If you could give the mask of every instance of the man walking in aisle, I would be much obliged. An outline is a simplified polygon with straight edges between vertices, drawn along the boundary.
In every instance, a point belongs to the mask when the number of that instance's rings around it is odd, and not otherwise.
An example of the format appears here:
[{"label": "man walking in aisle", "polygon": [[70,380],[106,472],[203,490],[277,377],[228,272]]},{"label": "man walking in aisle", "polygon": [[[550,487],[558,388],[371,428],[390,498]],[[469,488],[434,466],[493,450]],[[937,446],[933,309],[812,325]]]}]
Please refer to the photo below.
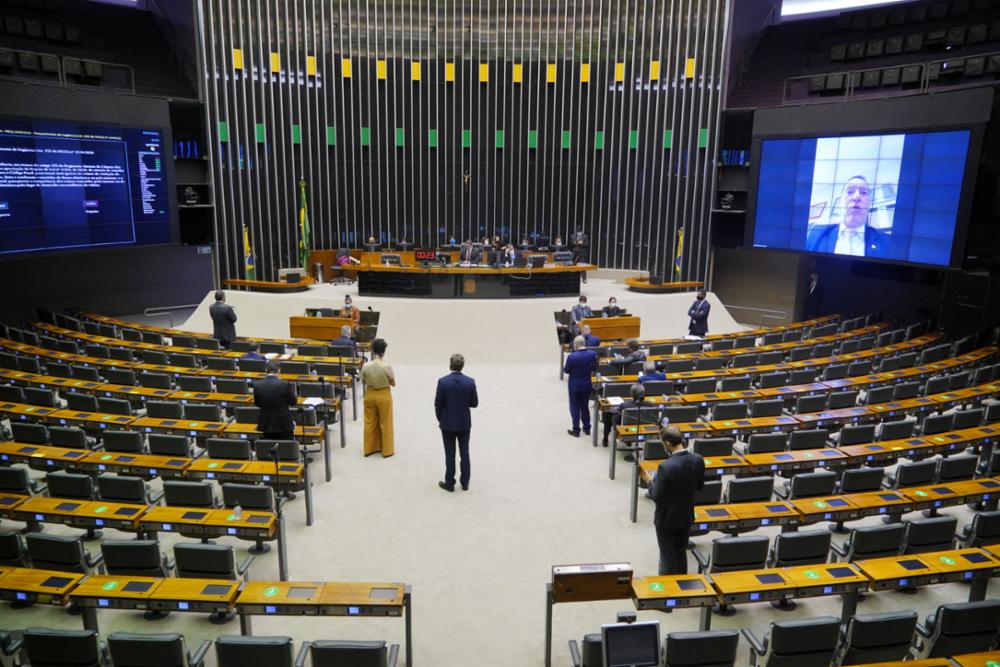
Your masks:
[{"label": "man walking in aisle", "polygon": [[455,353],[450,358],[450,373],[439,379],[434,403],[436,415],[442,435],[445,455],[446,471],[444,481],[439,481],[438,486],[445,491],[453,492],[455,484],[455,467],[456,445],[461,458],[459,481],[463,490],[468,490],[471,467],[469,455],[469,443],[471,427],[471,408],[478,407],[478,398],[475,381],[462,373],[465,361],[463,355]]}]

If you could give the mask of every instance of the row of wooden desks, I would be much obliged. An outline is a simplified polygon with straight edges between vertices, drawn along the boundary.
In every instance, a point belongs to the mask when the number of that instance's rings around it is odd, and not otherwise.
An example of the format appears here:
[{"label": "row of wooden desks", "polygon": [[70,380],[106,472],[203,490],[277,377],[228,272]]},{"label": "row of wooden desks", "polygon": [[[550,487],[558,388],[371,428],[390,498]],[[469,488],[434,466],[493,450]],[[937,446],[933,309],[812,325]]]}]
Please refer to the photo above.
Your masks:
[{"label": "row of wooden desks", "polygon": [[81,607],[84,628],[99,632],[98,611],[102,609],[145,610],[164,612],[239,613],[242,635],[252,635],[251,617],[257,615],[327,616],[350,617],[403,617],[405,624],[405,648],[408,666],[412,664],[412,626],[411,587],[402,583],[249,581],[79,574],[26,568],[0,567],[0,599],[14,602],[51,604],[61,606],[71,602]]},{"label": "row of wooden desks", "polygon": [[[699,609],[700,613],[700,630],[711,630],[712,609],[716,604],[729,605],[805,598],[838,596],[842,598],[841,620],[844,624],[856,613],[858,594],[869,591],[895,590],[949,582],[970,582],[969,601],[984,600],[990,578],[1000,575],[1000,545],[978,549],[961,549],[843,563],[831,563],[704,574],[633,577],[631,566],[627,563],[557,566],[553,568],[553,582],[546,585],[547,608],[546,619],[546,666],[551,664],[552,607],[559,602],[579,602],[631,598],[637,610]],[[570,588],[558,579],[568,571],[575,575]]]}]

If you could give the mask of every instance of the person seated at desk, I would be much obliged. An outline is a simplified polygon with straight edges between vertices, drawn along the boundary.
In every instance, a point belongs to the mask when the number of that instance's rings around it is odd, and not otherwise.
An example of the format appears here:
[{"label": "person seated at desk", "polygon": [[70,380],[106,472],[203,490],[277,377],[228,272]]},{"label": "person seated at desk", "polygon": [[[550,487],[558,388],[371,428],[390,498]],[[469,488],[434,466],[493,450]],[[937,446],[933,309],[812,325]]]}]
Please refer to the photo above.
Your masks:
[{"label": "person seated at desk", "polygon": [[549,249],[555,252],[563,251],[566,247],[560,235],[557,235],[553,243],[551,245]]},{"label": "person seated at desk", "polygon": [[343,318],[350,318],[352,322],[352,330],[357,330],[360,326],[360,310],[353,303],[350,295],[345,295],[344,305],[338,315]]},{"label": "person seated at desk", "polygon": [[603,308],[603,317],[616,317],[625,315],[625,310],[617,306],[617,302],[615,297],[611,297],[607,306]]},{"label": "person seated at desk", "polygon": [[523,237],[521,244],[521,249],[524,251],[530,251],[535,249],[528,237]]},{"label": "person seated at desk", "polygon": [[456,247],[459,245],[456,239],[453,234],[451,237],[450,235],[447,245],[447,247]]},{"label": "person seated at desk", "polygon": [[364,245],[365,250],[371,252],[376,251],[380,249],[381,245],[374,236],[369,236],[368,239]]},{"label": "person seated at desk", "polygon": [[352,264],[356,264],[360,265],[360,260],[351,256],[349,248],[340,248],[337,252],[337,256],[335,262],[336,265],[342,267]]},{"label": "person seated at desk", "polygon": [[358,357],[356,342],[352,337],[352,327],[348,325],[341,326],[339,337],[331,341],[332,346],[348,347],[352,350],[351,357]]},{"label": "person seated at desk", "polygon": [[466,240],[462,247],[459,258],[459,262],[462,264],[480,264],[482,256],[482,251],[474,246],[470,238]]},{"label": "person seated at desk", "polygon": [[[631,385],[630,390],[631,399],[624,401],[613,410],[602,413],[603,430],[602,447],[608,447],[610,435],[613,427],[621,423],[622,413],[627,410],[631,410],[651,405],[645,401],[645,388],[638,382]],[[626,453],[625,460],[630,462],[634,461],[634,456],[630,453]]]},{"label": "person seated at desk", "polygon": [[586,348],[596,348],[600,346],[600,339],[591,333],[591,327],[588,325],[584,325],[581,330],[581,335],[584,339]]},{"label": "person seated at desk", "polygon": [[571,309],[571,331],[574,335],[580,331],[580,324],[582,320],[593,316],[592,310],[587,303],[587,296],[581,295],[577,304]]},{"label": "person seated at desk", "polygon": [[646,352],[640,348],[639,343],[636,339],[632,339],[627,342],[628,354],[624,355],[615,355],[612,359],[611,363],[620,364],[624,367],[625,366],[632,363],[646,360]]},{"label": "person seated at desk", "polygon": [[410,250],[413,244],[405,238],[401,239],[396,245],[399,250],[406,251]]},{"label": "person seated at desk", "polygon": [[256,342],[251,342],[249,345],[249,350],[240,357],[241,359],[262,360],[266,358],[259,353],[260,345]]},{"label": "person seated at desk", "polygon": [[657,369],[656,363],[648,360],[643,363],[643,371],[638,377],[637,382],[641,384],[650,381],[665,381],[666,377],[665,373]]},{"label": "person seated at desk", "polygon": [[508,243],[503,250],[501,254],[499,264],[508,267],[515,265],[515,261],[519,254],[514,248],[513,245]]},{"label": "person seated at desk", "polygon": [[495,235],[493,238],[492,245],[494,249],[499,250],[503,248],[504,246],[500,235]]}]

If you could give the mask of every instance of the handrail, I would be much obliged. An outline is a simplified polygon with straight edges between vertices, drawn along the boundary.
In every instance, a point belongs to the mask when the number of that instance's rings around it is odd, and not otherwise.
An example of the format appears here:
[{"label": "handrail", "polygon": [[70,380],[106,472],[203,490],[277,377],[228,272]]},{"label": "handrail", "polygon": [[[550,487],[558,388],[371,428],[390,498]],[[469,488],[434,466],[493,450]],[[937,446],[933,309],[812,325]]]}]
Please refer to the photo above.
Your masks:
[{"label": "handrail", "polygon": [[784,322],[789,321],[789,315],[787,311],[754,307],[735,305],[725,304],[726,309],[736,309],[762,313],[758,324],[763,325],[764,320],[769,318],[779,322]]},{"label": "handrail", "polygon": [[191,309],[197,308],[200,304],[185,304],[187,305],[182,305],[163,307],[156,307],[146,308],[143,312],[143,316],[150,317],[158,315],[166,316],[170,322],[169,327],[174,329],[174,323],[171,311]]}]

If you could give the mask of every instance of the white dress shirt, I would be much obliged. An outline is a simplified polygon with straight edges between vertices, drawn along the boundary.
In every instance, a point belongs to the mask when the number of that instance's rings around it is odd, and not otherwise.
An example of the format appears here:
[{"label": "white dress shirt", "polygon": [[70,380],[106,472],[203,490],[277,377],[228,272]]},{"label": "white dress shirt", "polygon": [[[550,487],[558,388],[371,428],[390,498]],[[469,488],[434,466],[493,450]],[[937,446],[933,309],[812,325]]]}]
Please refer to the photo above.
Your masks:
[{"label": "white dress shirt", "polygon": [[851,228],[841,222],[838,231],[838,238],[834,252],[842,255],[865,256],[865,234],[866,226]]}]

